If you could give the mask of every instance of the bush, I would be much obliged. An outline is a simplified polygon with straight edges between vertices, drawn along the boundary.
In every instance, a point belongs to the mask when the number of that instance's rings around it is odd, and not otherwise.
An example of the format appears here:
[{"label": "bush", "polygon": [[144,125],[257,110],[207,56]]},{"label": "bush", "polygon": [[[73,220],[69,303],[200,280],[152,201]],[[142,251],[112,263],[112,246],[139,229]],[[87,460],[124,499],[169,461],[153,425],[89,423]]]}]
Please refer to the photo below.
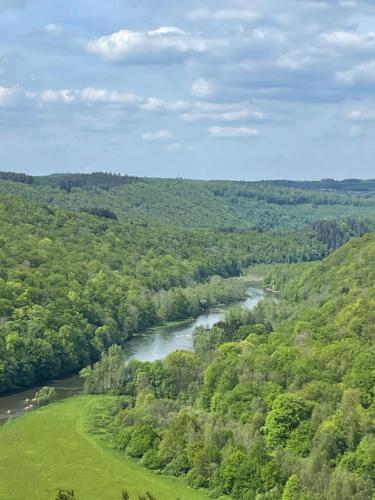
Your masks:
[{"label": "bush", "polygon": [[114,445],[117,449],[121,451],[125,451],[131,439],[132,435],[132,429],[130,428],[121,428],[117,433],[114,439]]},{"label": "bush", "polygon": [[67,490],[59,489],[55,500],[75,500],[76,498],[73,490]]},{"label": "bush", "polygon": [[152,448],[158,436],[157,435],[150,425],[142,425],[140,426],[135,426],[131,433],[131,438],[129,443],[127,447],[127,451],[129,455],[135,458],[140,458],[151,448]]},{"label": "bush", "polygon": [[55,388],[46,386],[42,388],[35,394],[35,398],[38,404],[42,406],[42,405],[46,405],[52,402],[56,397],[56,392]]},{"label": "bush", "polygon": [[149,449],[144,455],[142,461],[142,465],[151,470],[158,470],[163,469],[164,465],[163,461],[158,452],[156,449]]}]

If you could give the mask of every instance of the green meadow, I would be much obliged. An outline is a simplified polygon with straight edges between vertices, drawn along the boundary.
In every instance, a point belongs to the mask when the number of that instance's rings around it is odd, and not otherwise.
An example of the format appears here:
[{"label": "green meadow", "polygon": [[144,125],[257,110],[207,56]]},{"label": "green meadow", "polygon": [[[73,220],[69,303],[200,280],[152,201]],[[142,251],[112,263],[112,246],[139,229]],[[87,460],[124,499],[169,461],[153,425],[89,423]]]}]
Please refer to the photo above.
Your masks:
[{"label": "green meadow", "polygon": [[3,425],[0,429],[0,500],[53,500],[59,488],[74,489],[77,500],[120,500],[122,490],[126,489],[132,498],[149,491],[160,500],[198,500],[208,498],[204,493],[189,488],[180,480],[154,474],[145,470],[134,462],[105,447],[85,431],[85,418],[90,409],[91,404],[96,402],[101,397],[91,396],[80,396],[47,406]]}]

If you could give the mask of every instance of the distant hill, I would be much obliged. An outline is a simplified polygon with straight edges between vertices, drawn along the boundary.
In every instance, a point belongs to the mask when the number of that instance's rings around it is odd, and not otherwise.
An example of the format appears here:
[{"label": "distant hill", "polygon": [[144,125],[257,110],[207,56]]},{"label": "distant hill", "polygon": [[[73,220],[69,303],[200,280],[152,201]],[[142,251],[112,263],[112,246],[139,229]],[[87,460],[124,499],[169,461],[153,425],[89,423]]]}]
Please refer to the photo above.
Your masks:
[{"label": "distant hill", "polygon": [[167,224],[185,227],[212,228],[231,231],[241,228],[252,228],[266,230],[298,228],[323,220],[331,220],[349,217],[375,217],[375,180],[355,180],[336,181],[330,179],[319,181],[267,181],[253,182],[235,181],[141,178],[100,172],[89,174],[62,174],[35,177],[9,172],[0,172],[0,193],[14,194],[26,199],[63,207],[70,210],[84,210],[93,213],[107,213],[110,217],[137,223]]}]

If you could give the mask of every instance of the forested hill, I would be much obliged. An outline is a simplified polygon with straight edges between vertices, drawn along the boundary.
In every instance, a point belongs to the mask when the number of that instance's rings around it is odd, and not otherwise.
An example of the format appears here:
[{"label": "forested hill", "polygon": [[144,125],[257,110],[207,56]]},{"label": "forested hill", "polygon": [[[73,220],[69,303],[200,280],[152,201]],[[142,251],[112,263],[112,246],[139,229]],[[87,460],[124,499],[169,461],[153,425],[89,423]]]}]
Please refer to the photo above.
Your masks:
[{"label": "forested hill", "polygon": [[[140,458],[149,469],[184,477],[191,486],[209,488],[213,497],[228,495],[233,500],[373,500],[375,491],[375,258],[375,234],[354,240],[311,269],[293,268],[292,273],[272,277],[282,287],[279,304],[263,303],[253,312],[232,311],[227,320],[208,330],[197,330],[194,341],[195,353],[173,353],[163,362],[133,364],[125,369],[117,362],[119,377],[114,376],[115,349],[98,366],[84,372],[87,387],[95,392],[100,375],[109,366],[118,391],[124,396],[108,408],[107,434],[113,445],[126,454]],[[103,411],[102,406],[96,418],[102,436]]]},{"label": "forested hill", "polygon": [[[374,229],[375,198],[370,194],[329,193],[273,186],[268,183],[253,183],[132,178],[102,173],[37,177],[3,173],[0,188],[0,392],[76,371],[95,359],[113,343],[123,343],[135,332],[166,320],[181,319],[199,313],[203,304],[215,303],[214,297],[229,298],[232,292],[218,285],[211,289],[210,278],[217,275],[223,278],[237,276],[250,266],[265,263],[295,263],[319,260],[354,236],[359,236]],[[337,222],[336,216],[351,215]]]},{"label": "forested hill", "polygon": [[265,232],[251,231],[226,234],[209,230],[172,227],[139,225],[29,202],[9,196],[0,196],[0,391],[26,385],[75,371],[97,358],[102,351],[115,342],[122,344],[136,331],[164,321],[189,317],[200,312],[203,303],[207,305],[226,294],[224,286],[209,284],[210,277],[217,275],[224,277],[237,276],[248,266],[258,263],[285,262],[298,262],[321,259],[327,250],[312,231],[296,231],[292,234],[273,235]]},{"label": "forested hill", "polygon": [[85,210],[106,217],[115,218],[137,223],[168,224],[187,227],[219,228],[225,230],[236,230],[240,228],[273,229],[295,229],[326,219],[341,219],[351,216],[356,218],[361,217],[375,216],[375,181],[362,181],[358,180],[336,181],[329,180],[316,182],[274,181],[250,182],[228,181],[205,181],[182,179],[157,179],[123,176],[103,173],[83,174],[64,174],[42,177],[36,177],[4,172],[0,172],[0,192],[19,196],[32,201],[37,201],[63,207],[70,210]]}]

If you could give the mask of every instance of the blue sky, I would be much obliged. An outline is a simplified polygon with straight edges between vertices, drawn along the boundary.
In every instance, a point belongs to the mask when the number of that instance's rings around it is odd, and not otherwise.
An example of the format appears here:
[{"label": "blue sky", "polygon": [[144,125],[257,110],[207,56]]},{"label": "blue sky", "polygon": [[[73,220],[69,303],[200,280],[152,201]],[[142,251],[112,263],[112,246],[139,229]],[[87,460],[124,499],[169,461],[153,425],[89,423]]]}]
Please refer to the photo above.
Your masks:
[{"label": "blue sky", "polygon": [[23,171],[35,174],[104,170],[135,175],[174,177],[242,179],[246,180],[272,178],[308,179],[361,177],[374,178],[375,122],[375,2],[362,0],[229,0],[172,2],[168,0],[0,0],[0,169]]}]

